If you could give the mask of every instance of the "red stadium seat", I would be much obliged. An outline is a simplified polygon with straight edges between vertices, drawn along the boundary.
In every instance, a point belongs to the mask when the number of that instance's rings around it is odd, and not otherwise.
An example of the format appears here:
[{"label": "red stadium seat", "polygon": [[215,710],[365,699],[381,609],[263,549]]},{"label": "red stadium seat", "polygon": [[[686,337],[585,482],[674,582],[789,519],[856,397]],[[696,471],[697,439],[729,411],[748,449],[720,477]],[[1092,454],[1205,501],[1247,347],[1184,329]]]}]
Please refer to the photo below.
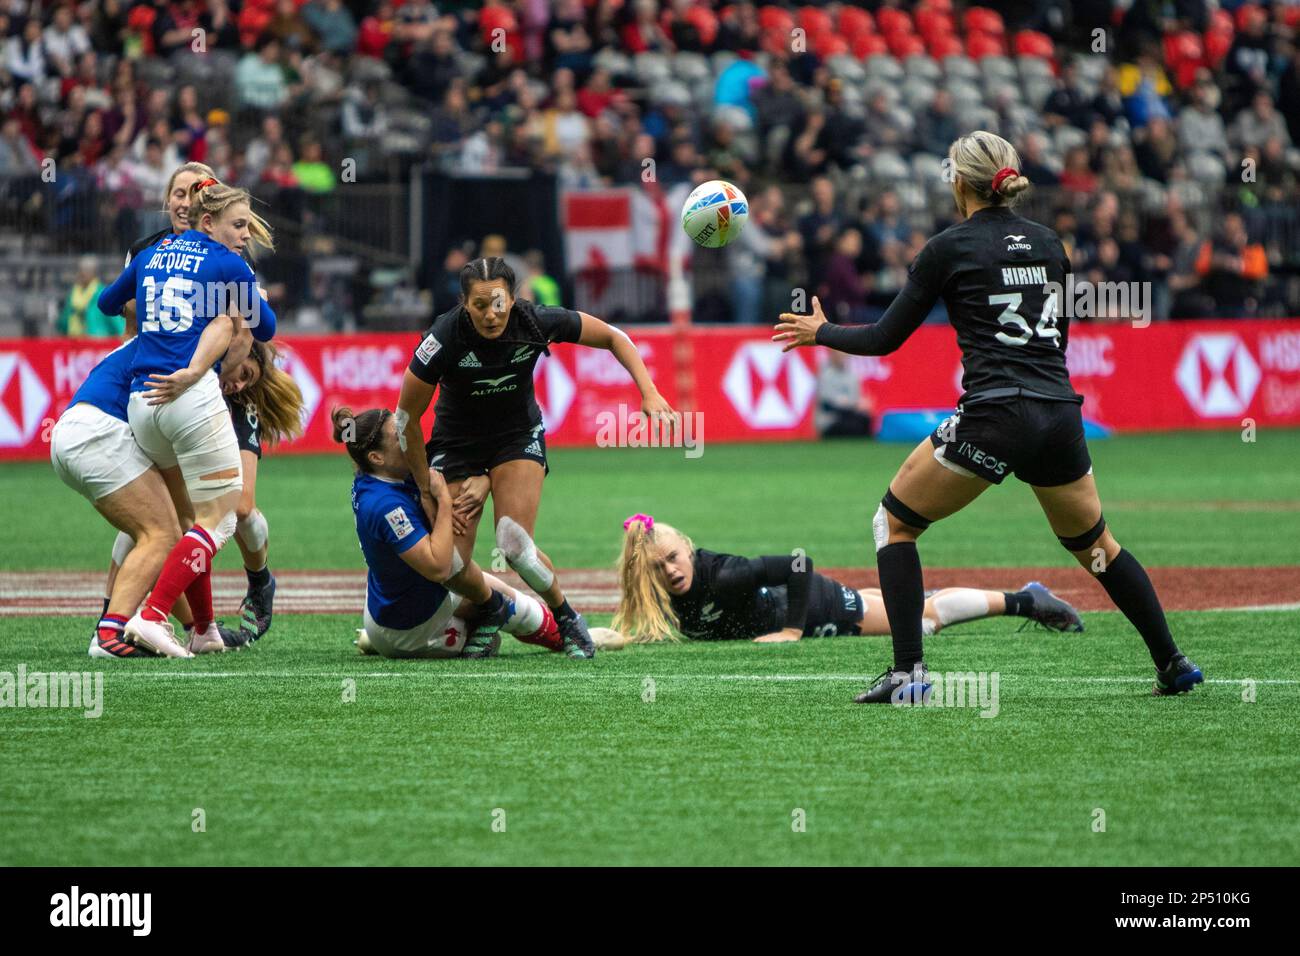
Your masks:
[{"label": "red stadium seat", "polygon": [[915,16],[915,22],[918,33],[928,42],[936,35],[956,33],[956,26],[954,18],[948,13],[931,8],[917,9]]},{"label": "red stadium seat", "polygon": [[711,47],[715,40],[720,28],[719,18],[709,8],[701,6],[694,6],[689,8],[684,17],[685,21],[694,26],[704,46]]},{"label": "red stadium seat", "polygon": [[894,8],[881,8],[877,13],[876,20],[881,35],[887,37],[894,34],[910,34],[914,32],[911,17],[904,11]]},{"label": "red stadium seat", "polygon": [[921,10],[933,10],[949,14],[953,14],[953,5],[952,0],[923,0],[918,6],[918,12]]},{"label": "red stadium seat", "polygon": [[829,14],[821,8],[807,6],[800,8],[798,14],[798,25],[805,30],[809,37],[819,37],[825,34],[831,34],[835,32],[833,22]]},{"label": "red stadium seat", "polygon": [[864,9],[846,5],[841,8],[836,24],[838,32],[851,42],[862,33],[875,33],[875,26],[870,13]]},{"label": "red stadium seat", "polygon": [[1226,57],[1233,43],[1233,37],[1232,33],[1219,30],[1212,30],[1205,33],[1203,39],[1203,44],[1206,65],[1212,68],[1218,68]]},{"label": "red stadium seat", "polygon": [[1300,25],[1300,7],[1289,5],[1282,9],[1282,18],[1285,25],[1293,29]]},{"label": "red stadium seat", "polygon": [[914,55],[926,55],[925,43],[917,35],[910,33],[895,33],[885,37],[890,53],[896,58],[901,60]]},{"label": "red stadium seat", "polygon": [[787,34],[795,27],[795,17],[785,8],[770,5],[762,7],[759,11],[759,25],[765,31],[779,30]]},{"label": "red stadium seat", "polygon": [[1204,52],[1199,35],[1189,31],[1167,34],[1164,39],[1164,51],[1166,64],[1174,75],[1175,82],[1179,88],[1186,88],[1193,82],[1196,72],[1204,63]]},{"label": "red stadium seat", "polygon": [[872,33],[861,33],[851,43],[851,50],[856,59],[863,60],[871,56],[888,54],[889,50],[888,45],[882,36]]},{"label": "red stadium seat", "polygon": [[964,15],[962,21],[966,33],[980,32],[995,37],[1004,37],[1005,29],[1002,16],[994,10],[982,7],[971,7]]},{"label": "red stadium seat", "polygon": [[1054,46],[1050,37],[1040,32],[1028,30],[1023,30],[1014,35],[1014,51],[1019,55],[1034,57],[1049,60],[1054,60]]},{"label": "red stadium seat", "polygon": [[1226,31],[1230,36],[1235,32],[1234,21],[1231,13],[1221,9],[1215,9],[1211,14],[1208,29],[1211,31],[1222,32]]},{"label": "red stadium seat", "polygon": [[833,32],[828,32],[820,35],[816,40],[813,48],[818,57],[824,60],[834,56],[848,54],[850,50],[849,42],[841,36]]},{"label": "red stadium seat", "polygon": [[1002,37],[976,31],[968,33],[966,40],[966,53],[972,59],[981,59],[986,56],[1006,56],[1005,44]]},{"label": "red stadium seat", "polygon": [[963,55],[965,51],[961,40],[953,34],[938,34],[926,41],[929,54],[933,59],[939,60],[951,55]]},{"label": "red stadium seat", "polygon": [[1247,4],[1237,8],[1235,16],[1237,29],[1242,31],[1246,30],[1247,26],[1253,21],[1267,22],[1268,14],[1262,5]]},{"label": "red stadium seat", "polygon": [[490,41],[492,31],[496,29],[502,29],[508,34],[517,32],[519,28],[517,18],[512,10],[503,6],[484,7],[479,13],[478,22],[480,32],[486,41]]}]

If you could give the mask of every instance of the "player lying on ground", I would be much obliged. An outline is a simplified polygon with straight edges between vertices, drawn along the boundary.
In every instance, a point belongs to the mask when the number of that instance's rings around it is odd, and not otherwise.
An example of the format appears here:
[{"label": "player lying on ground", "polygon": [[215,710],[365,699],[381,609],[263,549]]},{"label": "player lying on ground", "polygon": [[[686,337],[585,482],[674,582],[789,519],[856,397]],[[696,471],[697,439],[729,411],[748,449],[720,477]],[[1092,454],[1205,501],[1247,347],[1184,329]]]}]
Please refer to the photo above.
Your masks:
[{"label": "player lying on ground", "polygon": [[[114,316],[133,298],[142,304],[128,416],[135,440],[159,469],[180,468],[196,521],[167,556],[160,576],[143,609],[129,620],[124,630],[135,642],[165,656],[178,657],[226,649],[212,617],[211,563],[214,556],[234,533],[242,480],[237,440],[215,371],[209,369],[175,401],[151,406],[143,395],[150,375],[166,375],[188,367],[203,329],[221,313],[249,324],[254,338],[265,342],[274,336],[276,320],[272,308],[260,298],[254,275],[239,254],[251,240],[270,248],[272,239],[265,223],[251,212],[248,193],[207,178],[191,186],[190,219],[196,226],[178,237],[168,236],[139,254],[100,297],[100,310]],[[181,593],[188,598],[196,631],[187,648],[176,642],[168,616]]]},{"label": "player lying on ground", "polygon": [[[430,464],[445,477],[458,510],[454,517],[458,552],[467,562],[472,554],[484,502],[492,494],[498,546],[511,567],[553,610],[566,642],[589,656],[595,652],[584,619],[570,607],[547,555],[536,547],[533,536],[547,465],[543,424],[533,388],[533,368],[552,342],[575,342],[584,346],[609,350],[633,378],[642,395],[642,412],[658,426],[662,418],[675,423],[676,415],[659,393],[629,337],[591,315],[557,307],[544,307],[514,296],[516,279],[502,258],[473,259],[460,272],[461,304],[437,318],[417,348],[402,382],[398,411],[403,446],[428,510],[430,499],[422,476]],[[438,387],[435,423],[425,449],[420,421]]]},{"label": "player lying on ground", "polygon": [[[612,630],[632,643],[675,639],[674,629],[694,640],[750,639],[765,643],[796,641],[805,636],[889,634],[889,626],[879,589],[855,590],[815,571],[811,558],[804,555],[781,555],[749,558],[699,549],[676,528],[641,513],[625,520],[622,550],[617,566],[620,594]],[[1083,631],[1083,626],[1074,608],[1035,582],[1014,593],[966,588],[942,589],[927,597],[922,628],[927,636],[955,623],[1002,615],[1020,616],[1059,631]]]},{"label": "player lying on ground", "polygon": [[[153,585],[167,555],[181,537],[178,513],[160,471],[135,441],[128,422],[128,400],[139,339],[133,337],[101,360],[91,371],[51,431],[51,460],[58,477],[88,500],[127,542],[139,541],[139,548],[122,552],[120,571],[112,575],[99,622],[91,638],[88,654],[93,657],[118,658],[156,656],[147,647],[138,647],[124,639],[123,629]],[[195,372],[206,371],[217,360],[232,339],[233,323],[227,315],[207,324],[190,363]],[[188,618],[188,607],[179,607],[183,620]],[[189,508],[188,498],[182,498],[181,510]]]},{"label": "player lying on ground", "polygon": [[[255,501],[256,467],[261,455],[260,424],[264,419],[274,426],[274,420],[252,414],[250,402],[240,400],[227,377],[222,376],[222,387],[238,439],[245,484],[236,515],[236,543],[242,555],[249,586],[239,608],[240,624],[238,631],[219,626],[218,630],[227,646],[242,646],[261,637],[271,626],[275,581],[267,566],[268,526]],[[217,177],[204,163],[189,162],[174,169],[163,196],[163,209],[170,219],[170,227],[137,241],[127,250],[126,265],[138,254],[170,235],[178,236],[189,228],[190,189],[196,182]],[[251,332],[241,325],[227,356],[226,365],[240,365],[253,346]],[[287,409],[291,398],[284,383],[292,381],[286,376],[273,383],[264,405],[276,409]],[[130,539],[119,534],[110,566],[106,593],[110,593],[118,565],[130,546]],[[184,496],[184,483],[177,468],[163,475],[174,497]],[[129,330],[134,335],[135,313],[133,301],[124,308]],[[179,514],[182,531],[187,531],[194,521],[191,511]],[[243,254],[251,266],[256,245],[249,245]],[[187,605],[182,601],[175,610],[185,611],[184,623],[189,621]],[[275,436],[268,431],[267,444],[274,444]],[[280,429],[280,437],[290,437],[293,433]]]},{"label": "player lying on ground", "polygon": [[955,176],[952,188],[961,221],[930,240],[911,265],[907,282],[878,324],[842,327],[827,323],[816,298],[812,316],[782,314],[773,338],[787,347],[822,345],[853,354],[885,355],[900,347],[942,297],[962,351],[964,393],[955,413],[911,453],[888,488],[872,524],[878,569],[893,640],[894,663],[857,702],[917,702],[928,688],[923,657],[924,587],[916,540],[934,522],[957,512],[1010,472],[1031,486],[1057,538],[1096,579],[1145,641],[1156,668],[1155,695],[1185,693],[1204,679],[1200,670],[1179,651],[1172,638],[1159,599],[1142,565],[1114,539],[1104,520],[1083,430],[1080,396],[1072,389],[1066,364],[1068,316],[1058,314],[1054,290],[1063,288],[1071,265],[1059,238],[1051,229],[1016,215],[1010,205],[1028,186],[1013,146],[992,132],[978,131],[955,140],[948,153]]},{"label": "player lying on ground", "polygon": [[[567,649],[553,614],[542,603],[487,574],[471,559],[465,563],[454,547],[451,492],[433,468],[426,482],[434,501],[432,523],[422,506],[421,495],[399,442],[394,413],[376,408],[356,415],[345,407],[333,410],[334,440],[344,445],[356,468],[351,497],[358,537],[367,565],[367,594],[359,643],[360,649],[393,658],[488,657],[498,652],[501,629],[523,641],[559,652]],[[457,626],[451,623],[456,616],[467,623]]]}]

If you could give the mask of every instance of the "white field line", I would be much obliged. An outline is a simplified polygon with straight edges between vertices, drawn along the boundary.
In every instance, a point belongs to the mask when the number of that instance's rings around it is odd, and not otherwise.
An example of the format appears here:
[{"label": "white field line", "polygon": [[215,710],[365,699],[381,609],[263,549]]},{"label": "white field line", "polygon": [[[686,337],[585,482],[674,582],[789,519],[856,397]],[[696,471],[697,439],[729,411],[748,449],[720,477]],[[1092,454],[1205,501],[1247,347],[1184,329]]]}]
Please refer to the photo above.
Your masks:
[{"label": "white field line", "polygon": [[[871,682],[877,675],[832,673],[822,674],[685,674],[655,673],[647,667],[648,674],[601,672],[594,673],[558,672],[461,672],[418,670],[371,673],[344,672],[182,671],[104,671],[114,677],[153,679],[189,679],[193,680],[249,678],[290,679],[314,678],[325,679],[410,679],[442,681],[451,679],[492,680],[527,680],[534,679],[557,680],[619,680],[635,682],[649,676],[658,681],[769,682]],[[1009,674],[1002,676],[1016,683],[1151,683],[1151,677],[1105,676],[1054,677]],[[1212,678],[1205,680],[1207,684],[1241,685],[1246,679],[1256,684],[1283,685],[1300,685],[1300,679]]]}]

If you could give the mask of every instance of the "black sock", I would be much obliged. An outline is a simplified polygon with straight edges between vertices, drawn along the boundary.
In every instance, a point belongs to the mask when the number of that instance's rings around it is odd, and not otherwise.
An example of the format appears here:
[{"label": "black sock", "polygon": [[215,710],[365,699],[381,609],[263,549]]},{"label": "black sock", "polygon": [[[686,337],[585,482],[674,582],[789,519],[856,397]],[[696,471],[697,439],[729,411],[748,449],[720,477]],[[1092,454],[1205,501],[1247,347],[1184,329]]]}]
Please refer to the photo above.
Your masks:
[{"label": "black sock", "polygon": [[250,590],[260,589],[269,584],[271,575],[270,576],[269,565],[264,565],[261,570],[255,571],[245,568]]},{"label": "black sock", "polygon": [[891,630],[894,654],[894,670],[909,670],[923,658],[922,622],[925,601],[922,570],[916,545],[911,540],[887,545],[876,552],[881,589]]},{"label": "black sock", "polygon": [[493,615],[499,612],[505,601],[504,595],[500,592],[493,589],[491,592],[491,597],[480,606],[482,612],[487,615]]},{"label": "black sock", "polygon": [[1172,639],[1161,604],[1145,570],[1138,560],[1122,548],[1118,554],[1096,578],[1101,583],[1116,606],[1142,636],[1158,669],[1164,670],[1179,651]]},{"label": "black sock", "polygon": [[559,605],[551,608],[552,611],[557,621],[569,619],[575,617],[576,613],[571,607],[567,598]]},{"label": "black sock", "polygon": [[101,614],[101,618],[106,615],[107,615],[110,603],[110,598],[106,596],[103,600],[103,608]]},{"label": "black sock", "polygon": [[1005,615],[1012,616],[1029,617],[1032,611],[1034,603],[1032,593],[1025,591],[1018,592],[1003,592],[1006,603]]}]

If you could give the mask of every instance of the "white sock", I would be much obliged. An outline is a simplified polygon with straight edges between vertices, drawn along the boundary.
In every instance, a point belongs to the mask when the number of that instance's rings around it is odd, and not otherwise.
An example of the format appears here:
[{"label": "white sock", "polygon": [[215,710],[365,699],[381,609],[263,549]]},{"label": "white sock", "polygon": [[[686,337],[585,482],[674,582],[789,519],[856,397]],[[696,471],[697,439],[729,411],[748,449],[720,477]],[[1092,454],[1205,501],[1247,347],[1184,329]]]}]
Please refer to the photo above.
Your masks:
[{"label": "white sock", "polygon": [[516,591],[515,602],[515,612],[501,628],[508,633],[516,636],[533,634],[541,628],[544,620],[544,613],[540,602],[529,596]]}]

